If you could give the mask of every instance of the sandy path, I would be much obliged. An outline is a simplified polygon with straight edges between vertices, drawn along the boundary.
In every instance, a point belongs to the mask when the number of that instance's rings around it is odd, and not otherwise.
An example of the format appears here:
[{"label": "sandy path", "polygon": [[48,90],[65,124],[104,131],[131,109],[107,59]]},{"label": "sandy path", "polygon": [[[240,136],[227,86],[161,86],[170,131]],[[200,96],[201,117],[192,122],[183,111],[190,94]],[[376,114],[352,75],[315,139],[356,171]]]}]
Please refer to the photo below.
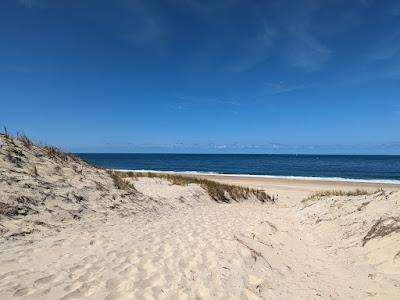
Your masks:
[{"label": "sandy path", "polygon": [[362,299],[364,294],[356,287],[349,288],[348,280],[353,275],[336,263],[310,236],[294,215],[296,209],[292,207],[250,204],[209,205],[192,209],[182,209],[171,215],[162,216],[157,220],[150,220],[144,217],[122,223],[121,221],[86,225],[84,231],[80,228],[71,228],[54,237],[47,238],[30,247],[23,243],[1,247],[0,279],[0,299],[30,299],[34,298],[49,299],[74,299],[86,297],[92,299],[255,299],[259,298],[280,299],[298,298],[313,299],[319,297],[326,299]]}]

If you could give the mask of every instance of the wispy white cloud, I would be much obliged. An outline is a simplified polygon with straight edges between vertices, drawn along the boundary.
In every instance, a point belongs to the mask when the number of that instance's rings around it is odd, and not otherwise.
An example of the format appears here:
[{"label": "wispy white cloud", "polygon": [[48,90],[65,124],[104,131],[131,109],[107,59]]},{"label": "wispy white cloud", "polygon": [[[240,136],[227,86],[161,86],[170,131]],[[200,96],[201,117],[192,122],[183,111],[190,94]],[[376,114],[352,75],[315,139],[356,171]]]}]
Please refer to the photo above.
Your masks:
[{"label": "wispy white cloud", "polygon": [[307,88],[309,86],[302,84],[287,84],[281,81],[282,82],[274,83],[267,83],[265,89],[264,89],[267,94],[277,94],[286,93]]},{"label": "wispy white cloud", "polygon": [[236,0],[223,0],[215,1],[193,0],[166,0],[171,4],[176,6],[183,7],[195,14],[202,17],[207,17],[208,20],[213,21],[212,16],[217,16],[225,12],[229,9],[235,4]]},{"label": "wispy white cloud", "polygon": [[271,55],[271,51],[273,48],[278,37],[278,32],[271,26],[264,25],[260,31],[260,32],[250,37],[241,37],[242,43],[241,43],[235,47],[236,56],[228,62],[225,68],[227,70],[234,73],[241,73],[249,70],[258,65],[264,61]]},{"label": "wispy white cloud", "polygon": [[237,100],[238,99],[228,97],[224,98],[220,97],[214,97],[212,96],[208,97],[182,96],[183,95],[176,97],[176,102],[172,105],[185,108],[189,107],[200,106],[198,105],[205,106],[222,106],[237,107],[242,105],[241,101]]},{"label": "wispy white cloud", "polygon": [[373,4],[374,0],[358,0],[358,2],[365,6],[369,6]]},{"label": "wispy white cloud", "polygon": [[181,111],[185,109],[185,106],[181,104],[174,103],[170,103],[168,106],[171,110],[180,111]]},{"label": "wispy white cloud", "polygon": [[388,11],[389,15],[396,17],[400,16],[400,3],[398,3],[394,4],[394,5],[390,7]]},{"label": "wispy white cloud", "polygon": [[320,42],[313,36],[305,31],[294,30],[292,33],[292,41],[287,53],[287,59],[289,63],[293,66],[304,70],[305,71],[310,72],[319,70],[323,64],[324,64],[330,59],[332,51],[326,46]]},{"label": "wispy white cloud", "polygon": [[367,55],[367,58],[371,60],[389,60],[395,58],[396,56],[400,56],[400,32],[397,32],[384,37],[374,45],[374,49]]},{"label": "wispy white cloud", "polygon": [[265,26],[261,33],[257,36],[258,39],[266,49],[268,49],[272,47],[276,39],[277,35],[277,31],[270,26]]},{"label": "wispy white cloud", "polygon": [[136,24],[127,30],[128,32],[124,34],[125,38],[137,46],[145,46],[153,44],[159,44],[163,42],[165,36],[165,32],[156,17],[152,16],[143,16],[141,19],[137,20],[137,24]]},{"label": "wispy white cloud", "polygon": [[[310,0],[300,2],[285,1],[269,8],[273,11],[276,11],[275,16],[275,21],[268,24],[273,24],[273,26],[269,25],[261,34],[259,38],[270,51],[275,51],[282,60],[287,62],[291,66],[302,70],[308,72],[318,71],[326,63],[331,59],[332,50],[320,40],[321,29],[312,26],[312,21],[321,5],[320,1]],[[281,11],[289,7],[292,9]],[[329,34],[325,31],[325,35]]]},{"label": "wispy white cloud", "polygon": [[133,46],[140,48],[145,48],[154,52],[163,52],[168,44],[168,24],[159,12],[158,14],[146,1],[138,0],[134,0],[130,1],[124,1],[126,13],[122,15],[118,23],[118,33],[121,38]]},{"label": "wispy white cloud", "polygon": [[21,5],[27,8],[35,8],[44,9],[48,7],[47,2],[44,0],[18,0]]}]

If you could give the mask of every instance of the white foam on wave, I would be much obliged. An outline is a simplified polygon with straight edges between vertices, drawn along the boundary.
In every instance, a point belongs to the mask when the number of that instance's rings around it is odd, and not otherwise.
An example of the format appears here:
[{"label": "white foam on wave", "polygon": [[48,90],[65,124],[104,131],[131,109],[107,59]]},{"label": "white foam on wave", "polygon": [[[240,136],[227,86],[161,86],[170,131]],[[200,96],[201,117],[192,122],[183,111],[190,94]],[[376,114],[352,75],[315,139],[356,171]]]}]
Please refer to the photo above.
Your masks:
[{"label": "white foam on wave", "polygon": [[393,184],[400,185],[400,180],[380,179],[355,179],[351,178],[331,177],[315,177],[293,176],[288,176],[266,175],[238,174],[228,174],[213,172],[186,171],[171,171],[149,170],[138,170],[116,169],[110,169],[113,171],[126,172],[149,173],[175,174],[194,175],[220,176],[239,177],[263,178],[276,179],[302,180],[317,181],[332,181],[343,182],[366,183],[389,184]]}]

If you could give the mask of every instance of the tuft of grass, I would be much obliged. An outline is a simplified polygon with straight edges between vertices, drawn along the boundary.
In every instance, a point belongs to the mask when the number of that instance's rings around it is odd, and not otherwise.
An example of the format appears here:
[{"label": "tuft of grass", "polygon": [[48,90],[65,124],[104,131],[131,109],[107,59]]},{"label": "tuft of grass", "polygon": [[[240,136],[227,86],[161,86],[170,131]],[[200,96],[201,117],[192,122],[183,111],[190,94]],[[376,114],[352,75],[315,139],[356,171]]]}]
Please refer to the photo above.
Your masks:
[{"label": "tuft of grass", "polygon": [[130,183],[128,181],[124,180],[124,177],[119,174],[121,173],[110,171],[108,172],[111,178],[113,179],[114,185],[117,189],[124,190],[128,190],[130,191],[135,190],[134,186]]},{"label": "tuft of grass", "polygon": [[148,173],[130,172],[116,172],[120,177],[125,178],[129,177],[134,178],[143,177],[164,179],[170,182],[175,185],[181,185],[183,186],[191,184],[195,184],[199,185],[207,191],[211,198],[218,202],[229,202],[232,200],[237,201],[241,199],[247,199],[253,196],[261,202],[272,201],[272,199],[266,192],[262,190],[245,187],[234,185],[225,184],[210,180],[196,177],[185,176],[168,174]]},{"label": "tuft of grass", "polygon": [[375,193],[376,191],[371,192],[366,190],[360,189],[355,189],[357,190],[347,191],[339,190],[335,190],[319,191],[314,193],[302,201],[305,202],[311,200],[319,199],[324,197],[333,196],[349,196],[347,197],[357,196],[370,195]]},{"label": "tuft of grass", "polygon": [[7,139],[11,139],[12,137],[8,130],[7,129],[5,125],[4,128],[3,126],[4,132],[3,133],[5,138]]},{"label": "tuft of grass", "polygon": [[44,148],[49,156],[52,158],[59,158],[64,161],[66,161],[68,158],[66,154],[57,148],[52,146],[45,146]]},{"label": "tuft of grass", "polygon": [[21,141],[24,146],[29,149],[31,149],[34,144],[27,136],[25,133],[18,133],[17,136],[17,140]]},{"label": "tuft of grass", "polygon": [[381,217],[380,219],[376,221],[370,229],[363,238],[362,243],[363,248],[367,242],[373,239],[380,237],[384,237],[393,233],[395,233],[400,232],[400,217],[396,217],[392,216],[393,217],[388,217],[385,219]]},{"label": "tuft of grass", "polygon": [[83,163],[84,161],[73,155],[69,153],[66,153],[59,149],[53,146],[44,146],[43,148],[46,152],[49,157],[55,159],[59,159],[63,161],[67,161],[70,160],[74,161],[78,163]]},{"label": "tuft of grass", "polygon": [[[69,160],[75,162],[79,164],[89,164],[85,161],[77,157],[72,154],[63,152],[63,151],[57,148],[52,146],[48,146],[41,143],[35,143],[24,133],[18,133],[16,139],[22,142],[23,146],[30,149],[34,146],[44,150],[45,154],[49,157],[56,160],[58,159],[65,162]],[[2,135],[16,146],[13,136],[9,132],[5,126]],[[16,162],[15,157],[14,159],[10,153],[7,156],[11,162]],[[15,153],[17,151],[21,153],[23,152],[20,150],[11,150]],[[18,152],[14,154],[19,154]],[[23,155],[18,155],[21,156]]]}]

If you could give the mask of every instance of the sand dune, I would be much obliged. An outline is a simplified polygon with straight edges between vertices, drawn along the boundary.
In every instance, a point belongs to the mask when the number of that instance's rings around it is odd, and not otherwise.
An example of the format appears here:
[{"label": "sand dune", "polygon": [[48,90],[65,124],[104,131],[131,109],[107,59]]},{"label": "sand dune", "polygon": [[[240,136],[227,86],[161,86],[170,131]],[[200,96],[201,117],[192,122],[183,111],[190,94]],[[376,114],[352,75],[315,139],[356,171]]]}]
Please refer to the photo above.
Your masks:
[{"label": "sand dune", "polygon": [[[360,197],[334,196],[304,200],[310,192],[309,187],[287,189],[283,186],[271,187],[271,192],[280,194],[277,203],[262,203],[253,200],[230,203],[218,203],[212,200],[204,189],[197,185],[179,186],[162,179],[152,178],[127,179],[136,188],[129,192],[116,189],[106,171],[83,164],[83,171],[75,172],[71,164],[81,166],[81,162],[64,161],[62,171],[53,172],[58,162],[43,156],[37,157],[37,148],[29,155],[26,149],[15,140],[16,145],[1,146],[2,157],[1,166],[1,204],[8,209],[0,217],[3,234],[0,246],[0,299],[397,299],[400,294],[400,192],[395,186]],[[26,174],[27,167],[32,168],[32,160],[36,164],[42,181],[55,186],[48,186],[54,196],[51,200],[23,203],[17,201],[22,194],[36,200],[42,193],[35,175]],[[22,149],[24,156],[19,169],[6,159],[7,149]],[[27,213],[7,214],[10,209],[17,211],[26,206]],[[72,193],[83,196],[85,200],[74,203]],[[250,185],[263,188],[263,183],[249,181]],[[96,182],[100,182],[104,189],[98,192]],[[71,215],[72,205],[77,218]],[[62,178],[67,178],[67,182],[59,183]]]}]

